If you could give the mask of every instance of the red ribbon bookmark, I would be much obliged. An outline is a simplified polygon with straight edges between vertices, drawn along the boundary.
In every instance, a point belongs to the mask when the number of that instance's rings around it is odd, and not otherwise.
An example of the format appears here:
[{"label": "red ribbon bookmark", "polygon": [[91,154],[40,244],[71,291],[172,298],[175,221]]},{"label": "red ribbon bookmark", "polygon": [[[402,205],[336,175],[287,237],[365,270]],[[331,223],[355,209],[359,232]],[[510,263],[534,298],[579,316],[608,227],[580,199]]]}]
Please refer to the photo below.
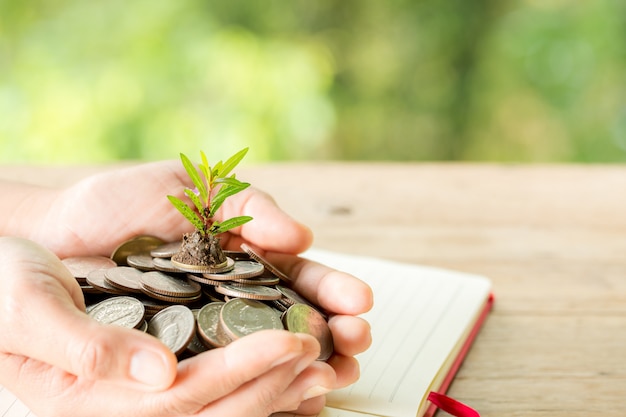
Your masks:
[{"label": "red ribbon bookmark", "polygon": [[435,392],[430,392],[428,396],[428,400],[438,408],[455,417],[480,417],[479,413],[470,407],[443,394]]}]

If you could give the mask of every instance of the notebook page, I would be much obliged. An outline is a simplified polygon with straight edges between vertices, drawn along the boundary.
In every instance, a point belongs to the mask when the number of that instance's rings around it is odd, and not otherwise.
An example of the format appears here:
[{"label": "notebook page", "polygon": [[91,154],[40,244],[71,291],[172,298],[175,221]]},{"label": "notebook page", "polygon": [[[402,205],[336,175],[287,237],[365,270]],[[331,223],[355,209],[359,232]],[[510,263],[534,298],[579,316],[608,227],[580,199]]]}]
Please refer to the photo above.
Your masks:
[{"label": "notebook page", "polygon": [[7,389],[0,385],[0,417],[35,417],[35,415],[18,399]]},{"label": "notebook page", "polygon": [[483,277],[452,271],[361,257],[343,255],[315,250],[308,252],[306,256],[341,270],[352,273],[365,281],[374,289],[375,305],[372,311],[362,316],[371,323],[373,341],[370,349],[358,357],[361,367],[361,377],[353,386],[328,394],[328,403],[330,407],[386,417],[415,417],[443,365],[449,365],[449,354],[458,349],[459,341],[473,324],[481,311],[491,291],[490,282]]}]

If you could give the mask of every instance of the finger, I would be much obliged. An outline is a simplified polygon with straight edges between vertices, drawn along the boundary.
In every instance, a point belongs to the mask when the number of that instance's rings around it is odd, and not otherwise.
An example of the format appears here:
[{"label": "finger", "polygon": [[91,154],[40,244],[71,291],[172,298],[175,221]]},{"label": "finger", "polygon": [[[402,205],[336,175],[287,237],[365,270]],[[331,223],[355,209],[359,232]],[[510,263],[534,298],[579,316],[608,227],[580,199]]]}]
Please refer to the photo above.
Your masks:
[{"label": "finger", "polygon": [[368,322],[359,317],[340,315],[335,315],[329,319],[328,324],[332,332],[335,352],[347,356],[354,356],[368,349],[372,341],[371,332],[371,328]]},{"label": "finger", "polygon": [[265,256],[268,261],[294,280],[294,288],[300,293],[315,304],[332,313],[350,315],[357,315],[362,314],[370,310],[373,304],[373,292],[369,286],[352,275],[335,270],[322,264],[299,257],[273,252],[266,252]]},{"label": "finger", "polygon": [[[306,410],[308,415],[315,414],[321,410],[326,400],[322,399],[322,401],[308,401],[317,398],[322,397],[329,392],[336,386],[336,377],[334,369],[325,362],[315,361],[302,372],[297,377],[282,394],[279,400],[275,401],[275,407],[274,411],[299,410],[301,412]],[[303,402],[307,403],[303,407]]]},{"label": "finger", "polygon": [[[305,250],[311,245],[313,238],[311,229],[296,221],[279,208],[273,199],[267,194],[257,189],[250,187],[225,202],[221,209],[221,218],[229,218],[244,215],[252,216],[253,220],[238,228],[231,230],[235,235],[239,235],[241,239],[235,239],[239,245],[245,241],[265,249],[279,252],[296,254]],[[232,243],[229,247],[236,247]]]},{"label": "finger", "polygon": [[[167,409],[173,414],[182,415],[199,411],[208,404],[219,400],[223,397],[232,395],[251,381],[256,380],[272,370],[292,361],[303,362],[296,366],[292,379],[319,355],[319,343],[311,336],[280,331],[267,330],[254,333],[232,343],[223,348],[209,351],[180,363],[177,378],[168,395],[160,400],[156,407]],[[214,415],[231,415],[217,413]]]},{"label": "finger", "polygon": [[[175,377],[176,360],[173,354],[155,338],[137,331],[114,326],[101,325],[79,310],[63,283],[74,278],[55,255],[31,242],[18,240],[1,240],[0,252],[15,255],[0,262],[2,285],[3,314],[0,318],[0,323],[10,336],[3,339],[2,347],[10,353],[18,354],[54,365],[72,374],[92,380],[101,379],[123,382],[144,389],[163,389],[169,386]],[[29,303],[19,302],[27,297]]]},{"label": "finger", "polygon": [[336,382],[335,389],[342,388],[350,385],[357,381],[360,375],[360,367],[358,361],[353,357],[336,354],[327,360],[327,362],[335,371],[336,375]]}]

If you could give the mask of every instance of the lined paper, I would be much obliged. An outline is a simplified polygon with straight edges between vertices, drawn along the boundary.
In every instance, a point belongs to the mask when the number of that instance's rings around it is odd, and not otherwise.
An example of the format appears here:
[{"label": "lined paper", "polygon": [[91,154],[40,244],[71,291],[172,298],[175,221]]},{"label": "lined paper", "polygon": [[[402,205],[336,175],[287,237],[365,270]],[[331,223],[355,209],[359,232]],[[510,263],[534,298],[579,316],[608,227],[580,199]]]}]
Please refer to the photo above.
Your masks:
[{"label": "lined paper", "polygon": [[[491,283],[484,277],[453,271],[310,249],[304,256],[361,278],[372,287],[375,297],[375,307],[363,317],[371,324],[373,341],[369,350],[358,356],[361,367],[361,377],[356,383],[349,387],[328,394],[327,406],[317,417],[347,417],[370,416],[395,417],[414,417],[424,412],[425,398],[447,371],[445,369],[455,357],[461,343],[482,310],[491,291]],[[12,393],[0,386],[0,417],[35,417]],[[277,413],[273,417],[292,417],[290,413]]]}]

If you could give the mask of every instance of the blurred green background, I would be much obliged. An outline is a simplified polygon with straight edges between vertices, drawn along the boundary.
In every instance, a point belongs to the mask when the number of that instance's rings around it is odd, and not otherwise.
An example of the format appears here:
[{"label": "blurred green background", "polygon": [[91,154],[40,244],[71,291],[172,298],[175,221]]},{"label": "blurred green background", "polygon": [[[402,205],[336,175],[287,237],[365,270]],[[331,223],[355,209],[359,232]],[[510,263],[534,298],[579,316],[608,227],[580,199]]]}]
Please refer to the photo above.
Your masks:
[{"label": "blurred green background", "polygon": [[0,0],[0,163],[68,163],[177,158],[180,151],[196,156],[200,148],[218,160],[247,145],[251,148],[247,161],[321,159],[369,160],[454,160],[544,162],[617,162],[626,161],[626,2],[621,0],[568,1],[446,0],[295,0],[291,1],[111,0]]}]

